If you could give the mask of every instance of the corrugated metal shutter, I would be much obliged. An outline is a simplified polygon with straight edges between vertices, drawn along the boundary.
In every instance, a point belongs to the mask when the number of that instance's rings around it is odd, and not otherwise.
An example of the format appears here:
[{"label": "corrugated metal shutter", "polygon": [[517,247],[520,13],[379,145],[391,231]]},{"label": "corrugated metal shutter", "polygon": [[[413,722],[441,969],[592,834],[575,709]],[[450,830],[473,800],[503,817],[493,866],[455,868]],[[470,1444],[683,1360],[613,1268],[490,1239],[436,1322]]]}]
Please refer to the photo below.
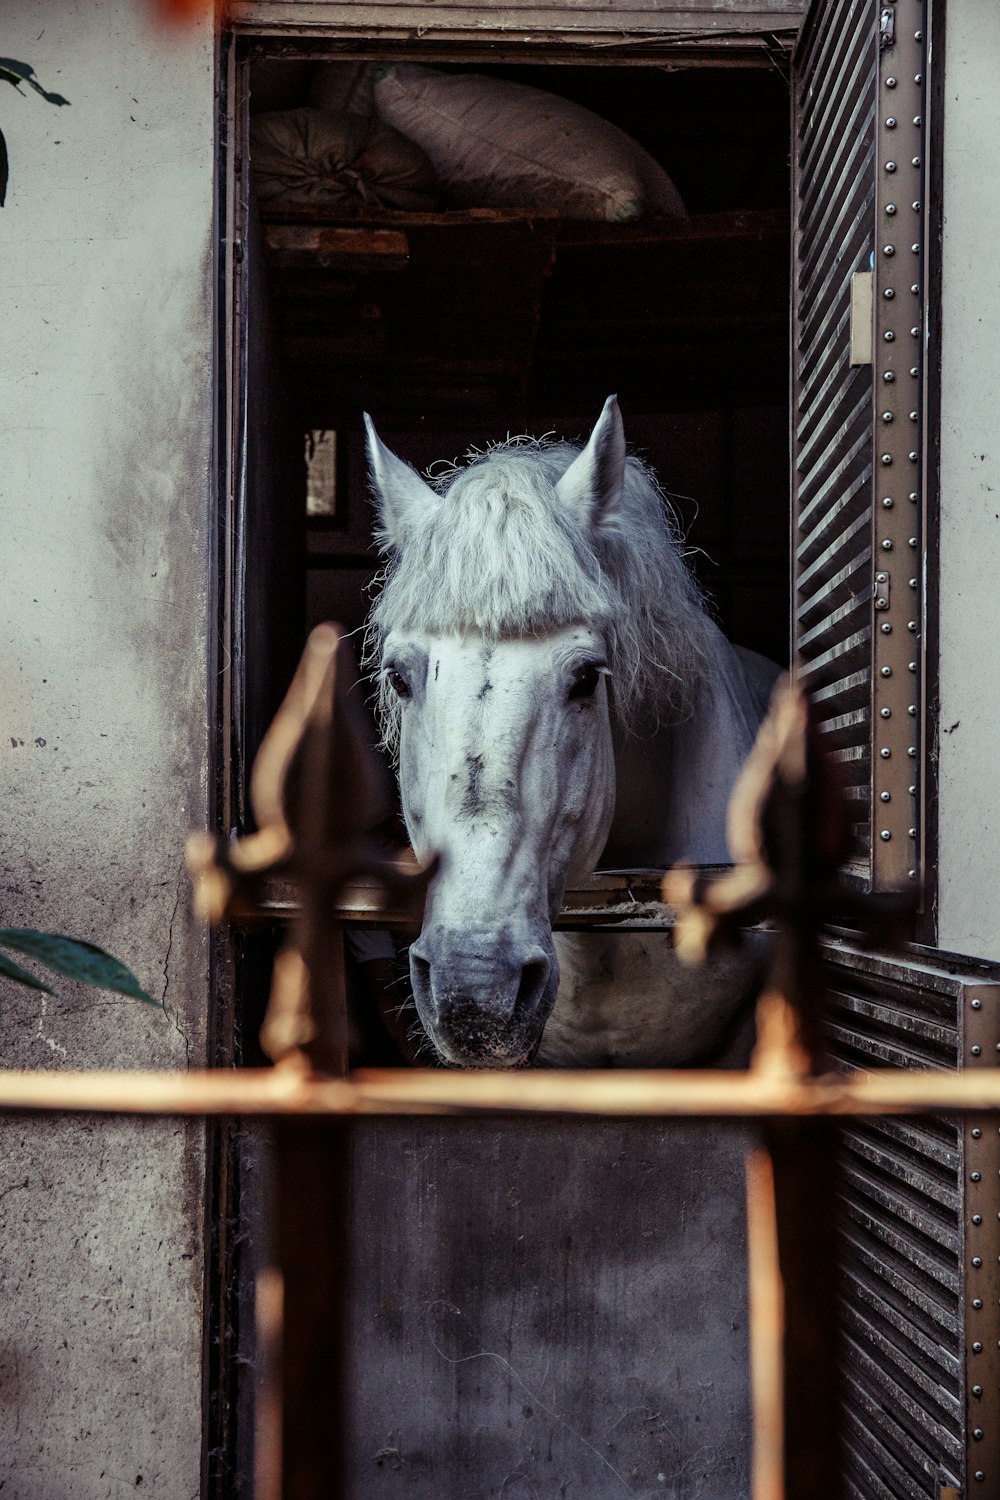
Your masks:
[{"label": "corrugated metal shutter", "polygon": [[[995,1441],[997,1350],[997,1215],[994,1200],[1000,1155],[996,1126],[937,1119],[885,1119],[849,1125],[844,1132],[843,1269],[845,1493],[852,1500],[937,1499],[943,1485],[960,1487],[996,1459],[983,1444]],[[831,994],[830,1039],[839,1062],[851,1068],[949,1068],[993,1061],[1000,1017],[1000,987],[988,969],[940,955],[922,955],[919,963],[865,953],[844,944],[830,944],[827,976]],[[983,1185],[990,1208],[976,1216]]]},{"label": "corrugated metal shutter", "polygon": [[[816,0],[807,17],[794,61],[795,230],[793,308],[793,646],[800,678],[813,697],[851,797],[858,850],[852,873],[866,885],[883,888],[917,879],[919,869],[921,620],[919,616],[922,537],[921,446],[923,287],[923,5],[908,2],[905,15],[892,0]],[[852,286],[871,300],[855,304],[857,331],[871,348],[851,351]]]},{"label": "corrugated metal shutter", "polygon": [[872,411],[872,367],[850,365],[850,305],[853,273],[868,270],[874,247],[875,116],[877,71],[877,37],[872,0],[854,0],[849,6],[824,4],[811,11],[798,49],[795,88],[795,203],[793,323],[794,647],[801,679],[811,693],[844,772],[860,847],[870,852],[871,757]]}]

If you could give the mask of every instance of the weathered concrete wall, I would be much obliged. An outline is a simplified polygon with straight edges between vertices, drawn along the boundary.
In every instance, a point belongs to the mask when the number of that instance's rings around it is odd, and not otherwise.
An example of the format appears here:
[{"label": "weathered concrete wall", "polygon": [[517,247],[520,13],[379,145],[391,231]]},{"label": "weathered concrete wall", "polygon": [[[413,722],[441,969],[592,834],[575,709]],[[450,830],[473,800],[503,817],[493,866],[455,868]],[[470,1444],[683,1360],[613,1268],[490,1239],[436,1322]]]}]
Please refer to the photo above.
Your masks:
[{"label": "weathered concrete wall", "polygon": [[992,959],[1000,958],[1000,783],[997,771],[1000,734],[1000,344],[1000,294],[995,251],[1000,232],[1000,10],[992,0],[949,0],[946,24],[946,86],[944,106],[944,190],[941,468],[939,826],[939,941],[942,948]]},{"label": "weathered concrete wall", "polygon": [[[0,220],[3,314],[0,399],[3,591],[0,597],[0,714],[3,797],[0,842],[5,873],[0,922],[61,930],[103,944],[122,957],[163,1005],[159,1010],[63,982],[49,1001],[0,981],[0,1040],[4,1067],[182,1066],[205,1059],[208,947],[192,921],[182,860],[185,834],[207,817],[211,499],[214,39],[208,24],[167,41],[150,27],[150,9],[131,0],[7,0],[1,50],[34,66],[44,85],[71,100],[64,109],[3,86],[0,120],[11,150],[11,186]],[[0,1489],[23,1500],[86,1500],[137,1493],[188,1500],[200,1493],[205,1164],[202,1129],[167,1122],[0,1122],[0,1215],[4,1286],[0,1301]]]}]

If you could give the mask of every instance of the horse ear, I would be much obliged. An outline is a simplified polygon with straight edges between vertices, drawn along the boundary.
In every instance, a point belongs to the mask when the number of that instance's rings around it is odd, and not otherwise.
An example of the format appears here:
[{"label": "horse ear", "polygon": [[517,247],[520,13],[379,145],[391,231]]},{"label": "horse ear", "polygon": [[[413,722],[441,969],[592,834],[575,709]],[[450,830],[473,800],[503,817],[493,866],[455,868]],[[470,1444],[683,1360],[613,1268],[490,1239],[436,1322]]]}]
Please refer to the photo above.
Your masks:
[{"label": "horse ear", "polygon": [[364,413],[370,474],[378,505],[381,527],[388,542],[397,548],[401,548],[414,527],[440,504],[440,498],[420,477],[415,470],[399,458],[383,444],[369,415]]},{"label": "horse ear", "polygon": [[585,447],[556,484],[556,493],[565,503],[587,514],[592,525],[597,528],[612,515],[620,502],[624,481],[626,450],[622,420],[616,397],[612,395],[608,399]]}]

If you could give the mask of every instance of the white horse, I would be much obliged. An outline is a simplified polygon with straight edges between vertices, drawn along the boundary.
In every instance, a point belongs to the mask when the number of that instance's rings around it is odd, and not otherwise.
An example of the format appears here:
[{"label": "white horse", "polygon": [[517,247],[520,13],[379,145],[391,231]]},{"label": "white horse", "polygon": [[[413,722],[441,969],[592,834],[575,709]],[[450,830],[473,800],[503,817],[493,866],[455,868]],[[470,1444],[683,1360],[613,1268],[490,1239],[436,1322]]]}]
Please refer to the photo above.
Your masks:
[{"label": "white horse", "polygon": [[369,623],[368,657],[380,668],[380,710],[386,742],[397,753],[404,817],[417,857],[441,856],[420,935],[410,950],[412,988],[421,1023],[445,1063],[469,1066],[631,1066],[689,1064],[717,1049],[746,997],[750,966],[745,958],[720,958],[699,972],[682,969],[667,933],[552,934],[567,884],[596,868],[728,862],[724,817],[732,784],[756,734],[778,668],[728,642],[706,613],[665,499],[649,469],[627,453],[620,414],[612,396],[585,447],[517,439],[492,448],[429,484],[384,446],[367,416],[368,451],[388,568]]}]

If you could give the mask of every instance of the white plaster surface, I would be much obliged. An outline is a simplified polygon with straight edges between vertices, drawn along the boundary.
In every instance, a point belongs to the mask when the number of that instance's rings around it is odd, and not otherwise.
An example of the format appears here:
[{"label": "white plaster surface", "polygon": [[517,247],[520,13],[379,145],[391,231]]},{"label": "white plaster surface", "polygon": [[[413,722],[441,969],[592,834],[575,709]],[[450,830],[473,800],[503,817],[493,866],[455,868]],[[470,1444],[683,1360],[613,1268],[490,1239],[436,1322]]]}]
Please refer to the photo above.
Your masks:
[{"label": "white plaster surface", "polygon": [[944,105],[944,190],[941,468],[939,826],[939,944],[943,949],[1000,960],[1000,337],[1000,286],[996,248],[1000,241],[1000,9],[993,0],[949,0],[946,24],[946,95]]},{"label": "white plaster surface", "polygon": [[[65,109],[2,85],[0,119],[12,160],[7,206],[0,211],[0,861],[0,923],[56,929],[103,944],[128,962],[162,1009],[62,982],[48,1001],[0,979],[0,1065],[37,1067],[182,1066],[205,1061],[208,944],[193,922],[182,858],[186,832],[207,822],[211,506],[214,39],[209,23],[164,38],[138,0],[6,0],[0,52],[33,65],[43,85],[68,97]],[[200,1494],[203,1365],[204,1143],[201,1125],[66,1119],[0,1122],[0,1496],[28,1500],[87,1500],[137,1494],[184,1500]]]}]

